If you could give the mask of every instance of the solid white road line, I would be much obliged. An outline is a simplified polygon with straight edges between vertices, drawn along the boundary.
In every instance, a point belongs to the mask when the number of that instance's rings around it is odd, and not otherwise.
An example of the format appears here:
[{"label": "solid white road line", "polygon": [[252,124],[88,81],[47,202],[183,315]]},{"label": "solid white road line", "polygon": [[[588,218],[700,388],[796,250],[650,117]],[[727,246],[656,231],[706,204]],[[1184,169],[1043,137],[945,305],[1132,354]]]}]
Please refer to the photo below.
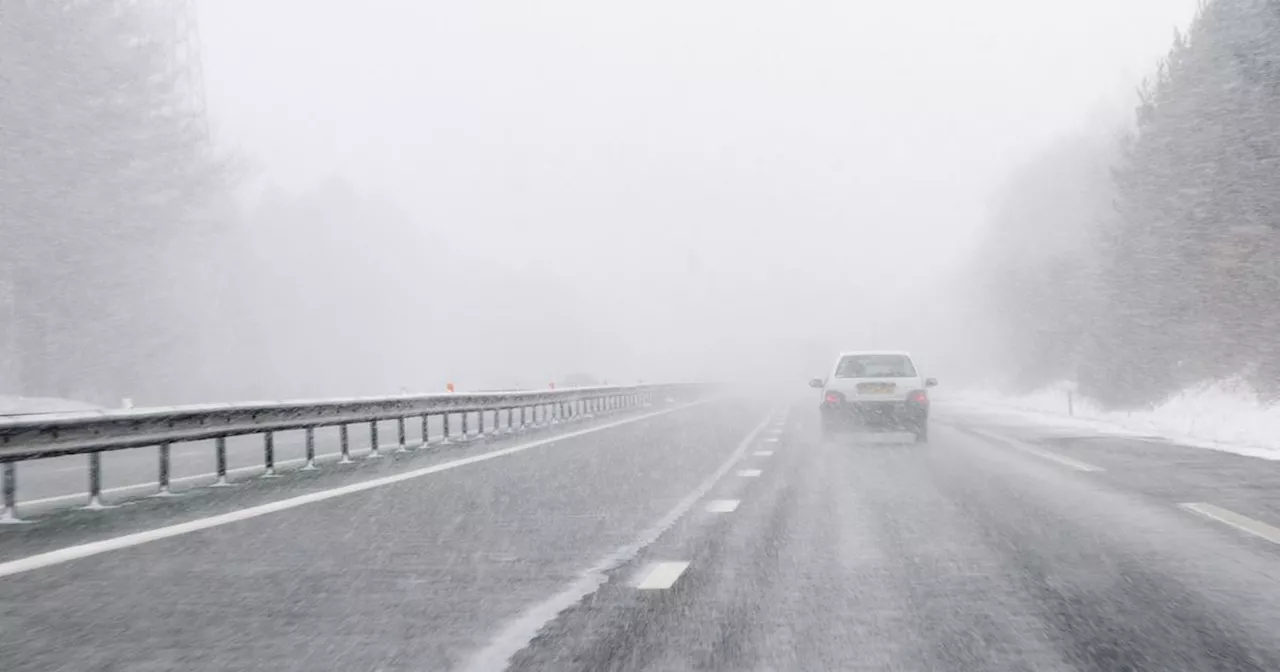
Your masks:
[{"label": "solid white road line", "polygon": [[632,560],[646,547],[655,541],[715,486],[745,454],[748,448],[771,420],[767,417],[751,431],[721,465],[662,518],[645,530],[631,543],[616,550],[600,559],[560,592],[528,608],[499,631],[484,648],[475,653],[460,669],[466,672],[483,672],[505,669],[511,656],[527,646],[546,624],[558,617],[560,613],[578,603],[583,598],[593,593],[608,580],[608,572]]},{"label": "solid white road line", "polygon": [[530,449],[656,417],[702,404],[708,400],[704,400],[595,426],[464,458],[387,476],[329,489],[164,527],[64,548],[6,562],[0,563],[0,578],[142,544],[224,525],[413,479],[522,452]]},{"label": "solid white road line", "polygon": [[681,561],[655,563],[642,581],[635,587],[640,590],[662,590],[669,589],[678,579],[691,563]]},{"label": "solid white road line", "polygon": [[[24,507],[39,507],[56,504],[84,502],[89,498],[88,491],[29,500],[18,499],[17,503]],[[159,484],[155,480],[102,489],[101,495],[113,495],[158,489]],[[176,485],[201,482],[210,484],[216,480],[216,472],[208,472],[171,479],[171,484]],[[264,472],[265,467],[261,464],[245,467],[229,468],[226,474],[230,477]],[[275,465],[277,469],[303,465],[306,458],[292,458],[276,461]],[[335,461],[341,457],[341,452],[316,454],[316,463]],[[399,448],[399,443],[380,445],[381,452],[392,452]],[[372,452],[368,448],[350,451],[353,458]],[[85,473],[87,481],[88,465],[77,468]]]},{"label": "solid white road line", "polygon": [[756,469],[745,469],[739,471],[737,475],[741,477],[749,478],[753,478],[758,477],[762,474],[762,470]]},{"label": "solid white road line", "polygon": [[1025,453],[1083,472],[1097,472],[1106,471],[1103,468],[1064,456],[1013,440],[994,436],[985,432],[974,432],[988,439],[1008,446]]},{"label": "solid white road line", "polygon": [[1088,472],[1104,471],[1104,469],[1090,464],[1027,445],[1017,444],[1009,444],[1022,451],[1071,468],[1079,471]]},{"label": "solid white road line", "polygon": [[740,503],[740,500],[713,500],[707,504],[706,511],[714,513],[725,513],[734,512]]},{"label": "solid white road line", "polygon": [[1211,504],[1203,503],[1182,503],[1179,507],[1261,538],[1275,544],[1280,544],[1280,529],[1268,524]]},{"label": "solid white road line", "polygon": [[758,451],[754,451],[753,455],[759,457],[769,457],[773,455],[775,451],[767,450],[762,450]]},{"label": "solid white road line", "polygon": [[[88,501],[90,494],[86,491],[75,493],[25,500],[20,491],[17,503],[23,507],[43,507],[53,505],[83,503]],[[115,495],[156,490],[159,486],[158,481],[147,481],[101,489],[101,495]],[[210,485],[217,479],[215,471],[171,478],[171,485],[185,485],[191,483],[199,485]],[[227,469],[228,477],[263,473],[265,468],[262,464]],[[293,458],[275,461],[276,470],[305,465],[305,458]],[[336,451],[316,454],[316,463],[321,464],[340,459],[341,453]],[[88,463],[72,467],[65,467],[45,473],[54,473],[77,470],[85,473],[84,481],[88,479]],[[380,443],[379,452],[399,452],[400,446],[398,442],[392,443]],[[369,455],[372,451],[368,448],[354,448],[349,452],[353,458]],[[428,446],[445,445],[439,437],[432,440]],[[464,441],[457,436],[450,436],[453,443],[460,444]],[[22,480],[21,470],[18,479]],[[196,453],[194,449],[187,453]]]}]

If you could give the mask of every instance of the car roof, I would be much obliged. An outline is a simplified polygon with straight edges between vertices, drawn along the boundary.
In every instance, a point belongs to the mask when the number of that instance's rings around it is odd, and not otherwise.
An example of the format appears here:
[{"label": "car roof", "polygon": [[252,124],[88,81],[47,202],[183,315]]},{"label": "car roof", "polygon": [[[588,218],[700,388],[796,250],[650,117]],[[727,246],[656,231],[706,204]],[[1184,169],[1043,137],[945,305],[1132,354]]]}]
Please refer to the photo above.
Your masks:
[{"label": "car roof", "polygon": [[841,358],[854,355],[900,355],[910,358],[910,353],[906,351],[894,350],[860,350],[856,351],[842,351],[839,355]]}]

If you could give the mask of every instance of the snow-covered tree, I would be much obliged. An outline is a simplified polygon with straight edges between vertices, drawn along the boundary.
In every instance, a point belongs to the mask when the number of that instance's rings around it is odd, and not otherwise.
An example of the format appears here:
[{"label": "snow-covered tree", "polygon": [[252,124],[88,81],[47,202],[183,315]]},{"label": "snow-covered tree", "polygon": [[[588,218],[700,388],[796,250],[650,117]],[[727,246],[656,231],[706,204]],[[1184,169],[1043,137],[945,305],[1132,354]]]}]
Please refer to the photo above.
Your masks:
[{"label": "snow-covered tree", "polygon": [[107,398],[141,384],[170,345],[164,310],[172,299],[165,260],[176,241],[189,234],[208,198],[217,193],[226,170],[211,154],[202,110],[190,104],[189,67],[179,57],[170,15],[162,3],[119,0],[7,0],[0,4],[0,241],[0,284],[8,307],[11,362],[9,386],[24,394]]}]

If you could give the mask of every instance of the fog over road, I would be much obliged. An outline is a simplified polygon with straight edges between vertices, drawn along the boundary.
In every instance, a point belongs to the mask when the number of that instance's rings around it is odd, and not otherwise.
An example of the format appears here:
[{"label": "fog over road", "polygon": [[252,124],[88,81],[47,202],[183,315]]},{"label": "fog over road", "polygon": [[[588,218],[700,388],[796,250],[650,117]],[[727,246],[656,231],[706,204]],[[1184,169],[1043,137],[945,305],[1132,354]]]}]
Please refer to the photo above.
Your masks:
[{"label": "fog over road", "polygon": [[[931,443],[919,446],[904,435],[849,435],[821,441],[812,403],[722,399],[618,414],[537,436],[449,447],[223,490],[191,490],[180,506],[154,499],[107,512],[64,512],[30,525],[0,527],[0,657],[8,669],[409,670],[437,669],[674,670],[892,669],[911,670],[1280,670],[1280,607],[1272,598],[1280,571],[1280,468],[1273,462],[1129,437],[1081,436],[937,401]],[[238,520],[234,512],[371,481],[375,486]],[[126,535],[131,540],[114,550],[64,562],[67,548]],[[183,534],[148,536],[148,531],[219,516],[231,519]]]}]

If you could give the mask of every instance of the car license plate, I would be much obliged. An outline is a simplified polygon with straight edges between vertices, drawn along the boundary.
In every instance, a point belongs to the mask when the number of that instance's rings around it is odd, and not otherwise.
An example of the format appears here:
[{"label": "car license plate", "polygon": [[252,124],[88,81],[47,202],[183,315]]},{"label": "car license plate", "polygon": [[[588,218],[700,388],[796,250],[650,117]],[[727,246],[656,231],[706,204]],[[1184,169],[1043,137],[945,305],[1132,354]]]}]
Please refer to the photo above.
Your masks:
[{"label": "car license plate", "polygon": [[858,392],[862,394],[892,394],[896,389],[896,384],[892,383],[864,383],[857,386]]}]

